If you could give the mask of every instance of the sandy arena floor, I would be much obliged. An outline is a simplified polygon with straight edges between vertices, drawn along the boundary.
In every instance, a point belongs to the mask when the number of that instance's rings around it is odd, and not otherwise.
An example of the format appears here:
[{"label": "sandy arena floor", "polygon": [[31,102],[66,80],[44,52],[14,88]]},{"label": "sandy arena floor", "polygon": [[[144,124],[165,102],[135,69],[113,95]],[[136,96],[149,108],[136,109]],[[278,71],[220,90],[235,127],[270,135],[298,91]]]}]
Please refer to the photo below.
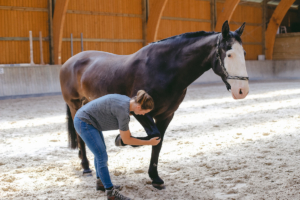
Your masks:
[{"label": "sandy arena floor", "polygon": [[[165,190],[159,191],[153,188],[147,173],[150,160],[151,146],[136,148],[129,147],[119,148],[114,146],[114,141],[117,131],[104,132],[109,156],[109,167],[113,183],[125,185],[122,193],[134,199],[252,199],[300,199],[300,81],[283,81],[279,82],[256,82],[250,84],[250,92],[246,99],[237,101],[232,99],[231,94],[227,92],[224,85],[192,85],[188,90],[187,96],[176,113],[166,133],[159,164],[159,173],[167,185]],[[93,173],[93,177],[83,177],[77,150],[70,150],[67,146],[67,138],[65,112],[65,104],[61,96],[31,98],[0,101],[0,199],[106,199],[103,192],[95,191],[95,173],[93,163],[93,156],[89,150],[88,155]],[[134,135],[145,135],[144,130],[133,117],[129,126]]]}]

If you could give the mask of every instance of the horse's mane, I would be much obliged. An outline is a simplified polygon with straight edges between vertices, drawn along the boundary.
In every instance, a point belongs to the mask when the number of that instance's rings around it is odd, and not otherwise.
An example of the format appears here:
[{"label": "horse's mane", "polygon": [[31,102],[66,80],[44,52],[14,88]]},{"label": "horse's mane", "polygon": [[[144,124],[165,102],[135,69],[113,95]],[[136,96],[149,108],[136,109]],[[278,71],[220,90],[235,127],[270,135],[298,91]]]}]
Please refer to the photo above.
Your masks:
[{"label": "horse's mane", "polygon": [[198,31],[196,32],[189,32],[178,35],[177,35],[170,37],[154,42],[150,43],[151,44],[155,44],[160,43],[166,41],[168,41],[176,39],[182,40],[181,39],[195,38],[199,39],[203,37],[211,35],[217,33],[215,32]]}]

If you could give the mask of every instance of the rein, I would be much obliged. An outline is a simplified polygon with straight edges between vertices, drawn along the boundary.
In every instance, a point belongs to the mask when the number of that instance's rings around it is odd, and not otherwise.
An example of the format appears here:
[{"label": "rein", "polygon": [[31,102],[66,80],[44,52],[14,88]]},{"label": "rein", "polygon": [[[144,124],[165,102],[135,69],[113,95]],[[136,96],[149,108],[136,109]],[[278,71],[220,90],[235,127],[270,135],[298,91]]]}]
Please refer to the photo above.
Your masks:
[{"label": "rein", "polygon": [[[235,76],[230,76],[227,71],[226,68],[225,68],[220,56],[219,51],[219,49],[221,34],[219,34],[217,43],[216,52],[216,56],[224,73],[226,77],[226,79],[230,79],[243,80],[249,80],[249,77]],[[227,83],[225,84],[228,84],[230,86],[228,82],[226,81]]]}]

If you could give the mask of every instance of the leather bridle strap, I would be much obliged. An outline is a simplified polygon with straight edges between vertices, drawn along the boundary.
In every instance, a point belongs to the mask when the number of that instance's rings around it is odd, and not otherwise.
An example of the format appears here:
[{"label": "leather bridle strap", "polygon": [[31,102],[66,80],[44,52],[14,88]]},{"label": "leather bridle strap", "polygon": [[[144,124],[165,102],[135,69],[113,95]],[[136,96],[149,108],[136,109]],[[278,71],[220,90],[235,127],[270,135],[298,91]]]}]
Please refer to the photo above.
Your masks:
[{"label": "leather bridle strap", "polygon": [[224,73],[226,77],[226,79],[230,79],[243,80],[249,80],[249,77],[233,76],[229,75],[221,59],[219,52],[219,47],[221,38],[221,34],[219,34],[217,43],[216,52],[216,56]]}]

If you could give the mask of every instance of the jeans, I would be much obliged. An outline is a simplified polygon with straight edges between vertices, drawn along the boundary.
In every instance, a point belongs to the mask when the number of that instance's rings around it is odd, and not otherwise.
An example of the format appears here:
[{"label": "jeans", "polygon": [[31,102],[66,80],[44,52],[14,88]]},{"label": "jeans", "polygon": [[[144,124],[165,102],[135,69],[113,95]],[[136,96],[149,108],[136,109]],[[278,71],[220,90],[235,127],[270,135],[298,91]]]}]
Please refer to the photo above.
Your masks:
[{"label": "jeans", "polygon": [[77,132],[94,155],[94,161],[96,172],[97,177],[101,177],[100,178],[105,188],[109,188],[113,186],[110,177],[107,165],[108,157],[104,140],[102,132],[97,130],[94,126],[83,121],[76,117],[74,119],[74,125]]}]

